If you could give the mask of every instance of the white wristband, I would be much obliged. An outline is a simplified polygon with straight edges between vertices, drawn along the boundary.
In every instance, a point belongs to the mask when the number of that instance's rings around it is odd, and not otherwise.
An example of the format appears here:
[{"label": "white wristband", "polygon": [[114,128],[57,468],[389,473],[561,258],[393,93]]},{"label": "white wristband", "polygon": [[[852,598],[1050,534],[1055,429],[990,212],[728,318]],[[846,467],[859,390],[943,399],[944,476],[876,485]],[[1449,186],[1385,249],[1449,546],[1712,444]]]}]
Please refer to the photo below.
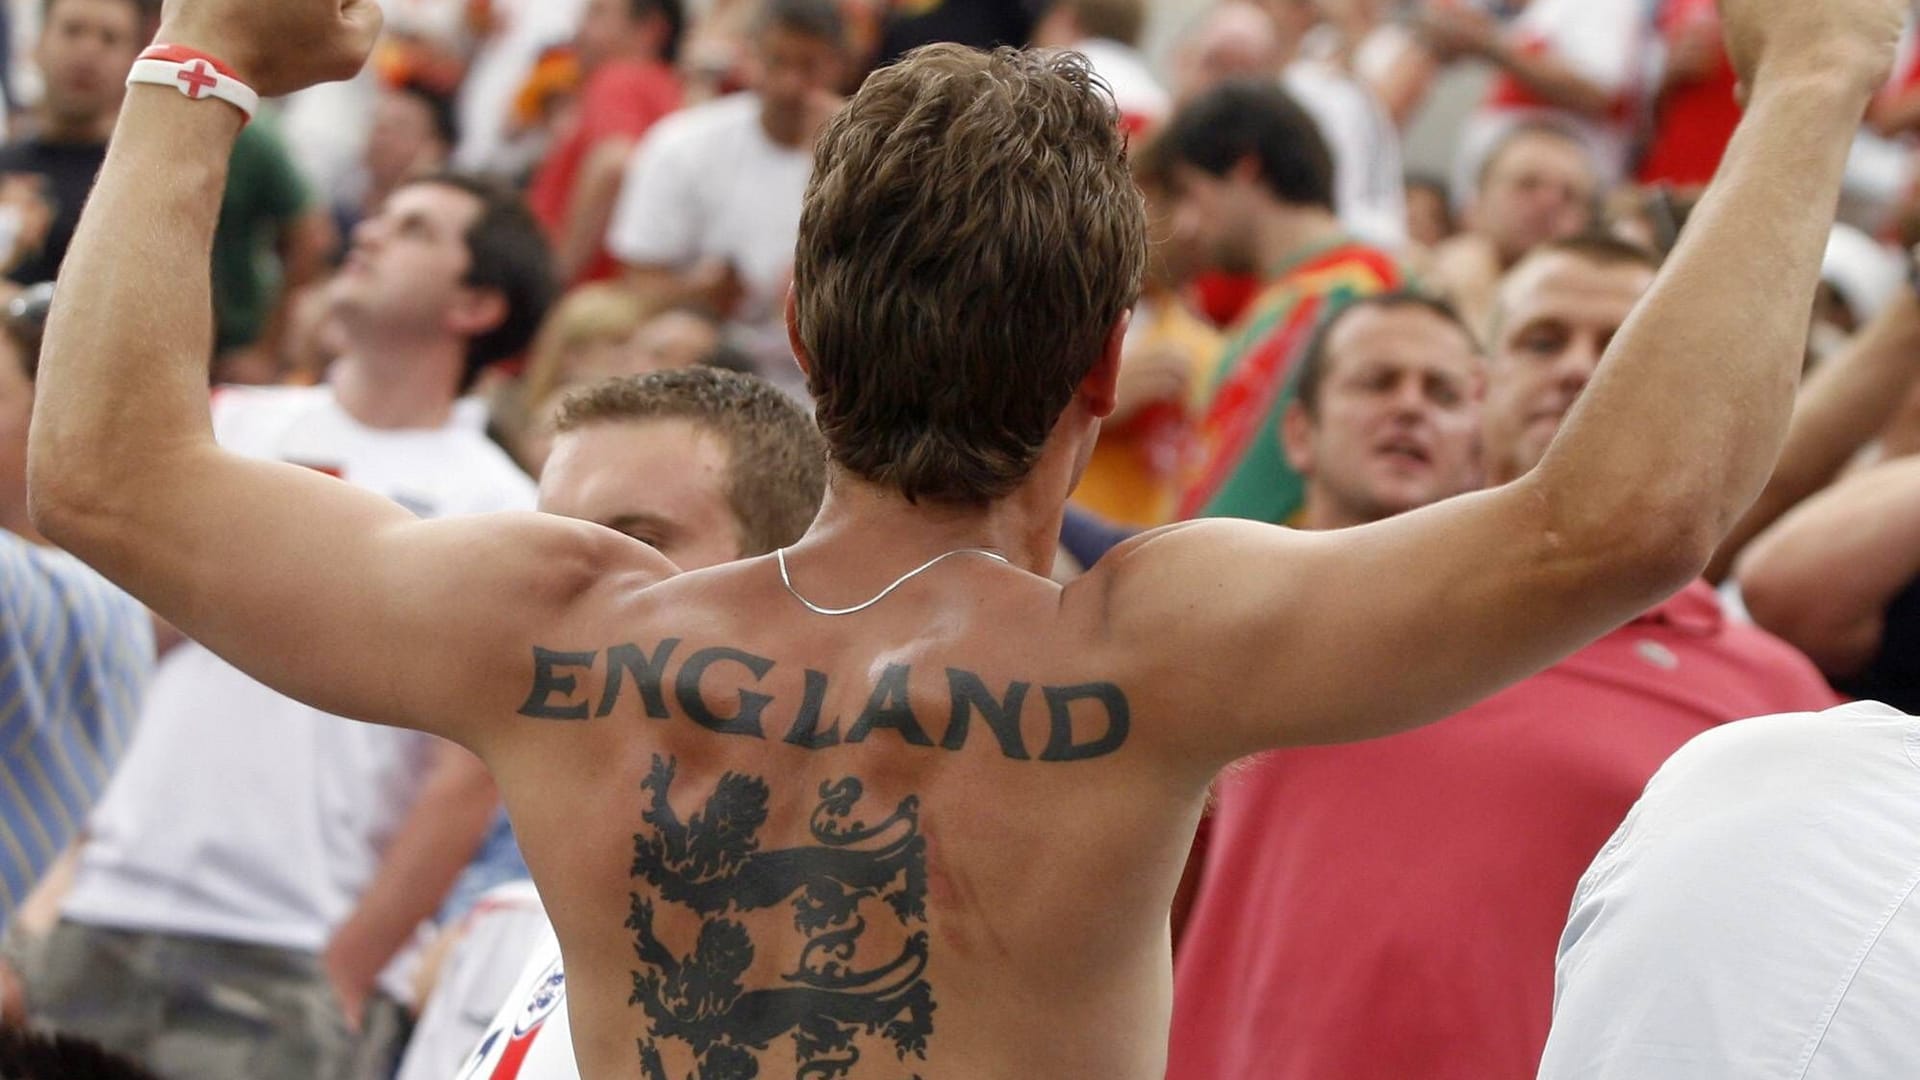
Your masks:
[{"label": "white wristband", "polygon": [[229,103],[241,111],[246,119],[251,120],[259,107],[259,95],[243,82],[222,73],[206,60],[198,59],[181,62],[159,59],[140,59],[135,62],[128,77],[128,85],[143,84],[170,86],[193,100],[216,99]]}]

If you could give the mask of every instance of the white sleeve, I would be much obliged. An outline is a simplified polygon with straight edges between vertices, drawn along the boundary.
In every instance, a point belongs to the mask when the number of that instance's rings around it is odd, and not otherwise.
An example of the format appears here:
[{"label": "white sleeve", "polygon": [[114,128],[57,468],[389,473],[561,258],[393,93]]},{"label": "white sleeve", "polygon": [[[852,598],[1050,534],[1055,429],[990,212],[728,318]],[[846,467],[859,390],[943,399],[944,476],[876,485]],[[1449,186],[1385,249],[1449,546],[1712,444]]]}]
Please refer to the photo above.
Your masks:
[{"label": "white sleeve", "polygon": [[1637,89],[1641,57],[1654,45],[1651,22],[1645,3],[1623,1],[1599,2],[1592,0],[1535,0],[1516,23],[1525,35],[1542,41],[1577,73],[1612,92],[1623,94]]},{"label": "white sleeve", "polygon": [[694,145],[680,135],[679,126],[663,123],[637,146],[629,160],[607,238],[607,249],[624,264],[684,266],[698,259],[698,203],[695,186],[703,179],[691,155]]}]

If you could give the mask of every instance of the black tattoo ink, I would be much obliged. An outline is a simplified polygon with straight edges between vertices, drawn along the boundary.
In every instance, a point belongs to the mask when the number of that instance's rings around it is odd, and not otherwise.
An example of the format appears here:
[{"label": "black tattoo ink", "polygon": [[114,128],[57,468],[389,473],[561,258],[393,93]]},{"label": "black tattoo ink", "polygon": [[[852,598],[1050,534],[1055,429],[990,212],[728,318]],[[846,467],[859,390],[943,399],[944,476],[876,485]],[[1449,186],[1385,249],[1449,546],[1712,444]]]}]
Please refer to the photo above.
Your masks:
[{"label": "black tattoo ink", "polygon": [[[632,894],[627,928],[633,931],[637,961],[630,1003],[643,1009],[649,1029],[637,1046],[647,1080],[670,1080],[659,1047],[663,1039],[685,1044],[694,1054],[697,1070],[686,1080],[756,1080],[760,1054],[781,1036],[794,1036],[797,1080],[833,1080],[847,1075],[877,1037],[890,1045],[898,1061],[925,1060],[936,1002],[925,974],[931,955],[927,931],[912,932],[898,955],[876,964],[862,965],[857,950],[868,925],[859,908],[862,900],[880,900],[903,927],[926,922],[925,841],[918,829],[918,799],[910,796],[874,826],[854,816],[864,795],[863,784],[853,777],[823,784],[808,827],[815,845],[763,852],[758,835],[768,816],[769,787],[761,777],[726,772],[701,810],[683,822],[668,802],[677,762],[656,755],[642,787],[651,796],[642,816],[649,830],[636,835],[632,874],[653,888],[659,901],[689,908],[702,919],[693,952],[682,957],[655,936],[655,898]],[[791,902],[795,929],[807,939],[794,970],[780,974],[780,986],[749,988],[743,983],[756,951],[744,926],[726,915],[768,909]]]},{"label": "black tattoo ink", "polygon": [[[534,683],[519,713],[538,720],[581,720],[613,714],[630,678],[647,718],[670,719],[666,671],[684,644],[680,638],[665,638],[650,652],[631,642],[606,649],[606,678],[595,707],[576,670],[591,672],[599,660],[599,652],[567,652],[534,647]],[[879,729],[892,729],[906,745],[931,748],[936,745],[917,717],[910,694],[910,666],[892,663],[884,669],[856,720],[842,734],[840,718],[825,715],[830,682],[828,674],[807,668],[798,706],[783,741],[810,751],[865,742]],[[1124,693],[1113,683],[1096,682],[1065,687],[1039,686],[1048,706],[1049,733],[1038,760],[1046,762],[1086,761],[1113,753],[1122,748],[1130,732],[1130,706]],[[763,718],[775,697],[742,685],[737,691],[740,706],[729,717],[711,707],[701,688],[711,666],[728,663],[742,667],[752,683],[763,682],[777,662],[733,647],[701,648],[682,660],[672,682],[673,697],[688,719],[715,733],[766,739]],[[964,750],[976,713],[991,731],[1002,755],[1011,760],[1034,760],[1021,725],[1022,712],[1036,685],[1026,681],[1009,682],[1004,697],[996,697],[976,671],[945,668],[950,698],[949,724],[938,746],[949,753]],[[1081,702],[1096,702],[1104,713],[1104,730],[1085,741],[1076,741],[1074,705]],[[1083,735],[1092,713],[1082,708]]]},{"label": "black tattoo ink", "polygon": [[968,735],[970,711],[978,711],[996,736],[1004,756],[1016,760],[1029,760],[1020,728],[1020,714],[1030,684],[1016,681],[1010,685],[1004,702],[995,699],[977,674],[959,669],[947,668],[952,705],[950,724],[940,746],[953,752],[962,749]]},{"label": "black tattoo ink", "polygon": [[810,669],[805,672],[805,685],[802,702],[795,723],[784,741],[811,751],[837,745],[840,741],[839,721],[837,717],[826,731],[820,731],[819,726],[828,684],[828,675]]},{"label": "black tattoo ink", "polygon": [[[1086,760],[1112,753],[1124,743],[1130,728],[1130,710],[1126,697],[1118,687],[1109,683],[1091,683],[1066,688],[1046,687],[1044,693],[1050,709],[1051,732],[1048,744],[1041,756],[1041,760],[1054,762]],[[1102,737],[1091,743],[1075,744],[1070,706],[1075,700],[1099,700],[1107,714],[1108,728]]]},{"label": "black tattoo ink", "polygon": [[909,681],[910,669],[908,665],[889,664],[874,689],[865,708],[848,733],[845,741],[850,744],[863,742],[875,728],[895,729],[907,743],[928,748],[935,744],[918,722],[912,710],[909,695]]},{"label": "black tattoo ink", "polygon": [[642,698],[646,713],[650,718],[664,720],[670,718],[663,691],[663,680],[667,663],[680,641],[677,637],[660,641],[651,658],[635,644],[611,646],[606,652],[608,673],[604,696],[594,716],[603,718],[610,715],[620,694],[623,670],[630,674]]},{"label": "black tattoo ink", "polygon": [[572,705],[553,701],[555,696],[565,699],[576,693],[577,676],[557,674],[555,668],[568,667],[591,669],[598,653],[557,652],[535,646],[533,650],[535,669],[533,686],[526,701],[518,710],[521,715],[537,719],[583,721],[589,718],[589,705],[585,700]]},{"label": "black tattoo ink", "polygon": [[749,691],[743,688],[739,690],[740,708],[732,718],[718,716],[706,704],[701,691],[700,683],[708,668],[719,662],[740,663],[758,682],[775,666],[775,661],[728,647],[717,647],[697,651],[683,665],[675,681],[676,695],[682,710],[696,723],[717,733],[765,738],[760,721],[761,715],[772,700],[770,695]]}]

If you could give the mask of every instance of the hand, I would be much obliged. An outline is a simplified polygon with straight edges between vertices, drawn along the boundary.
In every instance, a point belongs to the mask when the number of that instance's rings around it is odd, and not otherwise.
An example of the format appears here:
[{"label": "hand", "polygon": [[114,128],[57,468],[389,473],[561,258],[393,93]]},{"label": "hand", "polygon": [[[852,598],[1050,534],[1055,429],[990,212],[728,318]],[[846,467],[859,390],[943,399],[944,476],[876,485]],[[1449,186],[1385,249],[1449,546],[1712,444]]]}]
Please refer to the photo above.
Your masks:
[{"label": "hand", "polygon": [[54,208],[46,196],[44,179],[33,175],[9,174],[0,178],[0,206],[14,213],[19,224],[12,250],[0,253],[0,266],[10,269],[43,247],[52,224]]},{"label": "hand", "polygon": [[158,41],[203,50],[234,68],[242,80],[264,97],[276,97],[321,83],[351,78],[363,67],[382,26],[382,12],[376,0],[165,0]]},{"label": "hand", "polygon": [[1162,402],[1171,402],[1184,406],[1192,376],[1193,365],[1187,354],[1173,346],[1161,345],[1129,351],[1123,358],[1116,389],[1116,405],[1109,422],[1117,425],[1129,420],[1148,406]]},{"label": "hand", "polygon": [[385,958],[373,956],[356,942],[350,921],[330,941],[322,957],[323,969],[344,1017],[349,1033],[358,1034],[379,974],[386,962]]},{"label": "hand", "polygon": [[5,959],[0,959],[0,1030],[24,1029],[27,1025],[27,997],[23,981],[13,967]]},{"label": "hand", "polygon": [[1411,26],[1420,39],[1444,59],[1451,60],[1463,56],[1490,56],[1498,49],[1502,34],[1501,26],[1491,15],[1477,8],[1467,7],[1454,0],[1439,0],[1417,11],[1412,19]]},{"label": "hand", "polygon": [[1745,99],[1758,80],[1799,76],[1837,76],[1847,79],[1855,91],[1868,96],[1882,89],[1889,75],[1907,9],[1906,0],[1720,0],[1728,52]]}]

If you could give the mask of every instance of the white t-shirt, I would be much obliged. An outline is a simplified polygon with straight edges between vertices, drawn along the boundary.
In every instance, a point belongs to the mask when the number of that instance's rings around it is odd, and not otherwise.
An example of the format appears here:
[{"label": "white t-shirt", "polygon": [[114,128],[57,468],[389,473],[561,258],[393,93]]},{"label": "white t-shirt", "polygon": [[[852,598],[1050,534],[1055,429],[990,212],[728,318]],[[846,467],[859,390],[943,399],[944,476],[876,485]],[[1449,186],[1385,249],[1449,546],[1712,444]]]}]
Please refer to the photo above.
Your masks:
[{"label": "white t-shirt", "polygon": [[784,312],[805,192],[811,173],[811,151],[773,143],[760,122],[760,98],[742,92],[665,117],[648,132],[631,157],[609,232],[608,249],[623,263],[667,266],[682,272],[707,259],[725,259],[734,265],[746,292],[732,327],[768,379],[790,390],[801,382],[787,341]]},{"label": "white t-shirt", "polygon": [[[442,966],[441,974],[421,1011],[396,1080],[445,1080],[449,1077],[474,1075],[464,1064],[483,1056],[497,1063],[513,1040],[511,1027],[523,1014],[533,988],[527,979],[536,979],[540,993],[564,992],[563,983],[539,978],[549,965],[557,965],[560,955],[556,938],[532,881],[508,881],[486,892],[462,921],[459,940]],[[556,1031],[551,1016],[547,1020],[548,1033],[538,1039],[563,1045],[569,1071],[573,1061],[565,1017],[560,1016]],[[556,1060],[556,1048],[543,1046],[533,1061]],[[486,1037],[498,1028],[509,1033],[489,1043]],[[506,1072],[499,1076],[543,1076],[548,1073]],[[531,1029],[520,1040],[523,1045],[537,1037]],[[529,956],[537,954],[535,970],[529,970]],[[574,1080],[575,1072],[559,1074]]]},{"label": "white t-shirt", "polygon": [[456,110],[461,138],[453,156],[454,164],[462,170],[499,173],[519,164],[510,152],[507,128],[513,102],[544,50],[571,42],[583,19],[586,0],[491,0],[491,15],[500,25],[478,49],[458,90]]},{"label": "white t-shirt", "polygon": [[1313,118],[1331,153],[1335,168],[1335,207],[1343,226],[1358,239],[1393,252],[1407,247],[1405,172],[1399,133],[1375,94],[1357,79],[1328,63],[1304,59],[1288,66],[1282,78],[1284,88]]},{"label": "white t-shirt", "polygon": [[1856,703],[1818,714],[1797,714],[1738,722],[1700,736],[1670,759],[1582,879],[1559,955],[1554,1022],[1540,1073],[1543,1080],[1724,1080],[1778,1077],[1800,1080],[1877,1080],[1920,1076],[1920,978],[1920,721],[1878,703]]},{"label": "white t-shirt", "polygon": [[[175,648],[159,666],[126,758],[93,815],[77,878],[63,914],[90,925],[188,935],[318,953],[370,884],[388,843],[416,799],[435,743],[424,734],[342,720],[279,695],[194,643]],[[328,387],[223,390],[214,397],[214,426],[221,445],[244,455],[311,466],[393,499],[421,517],[435,517],[532,508],[534,486],[495,445],[458,422],[433,430],[386,431],[363,427],[342,410]],[[400,972],[391,969],[381,985],[405,1001]]]},{"label": "white t-shirt", "polygon": [[549,931],[527,961],[521,977],[489,1028],[459,1071],[453,1074],[456,1080],[580,1080],[572,1043],[564,974],[558,939]]}]

